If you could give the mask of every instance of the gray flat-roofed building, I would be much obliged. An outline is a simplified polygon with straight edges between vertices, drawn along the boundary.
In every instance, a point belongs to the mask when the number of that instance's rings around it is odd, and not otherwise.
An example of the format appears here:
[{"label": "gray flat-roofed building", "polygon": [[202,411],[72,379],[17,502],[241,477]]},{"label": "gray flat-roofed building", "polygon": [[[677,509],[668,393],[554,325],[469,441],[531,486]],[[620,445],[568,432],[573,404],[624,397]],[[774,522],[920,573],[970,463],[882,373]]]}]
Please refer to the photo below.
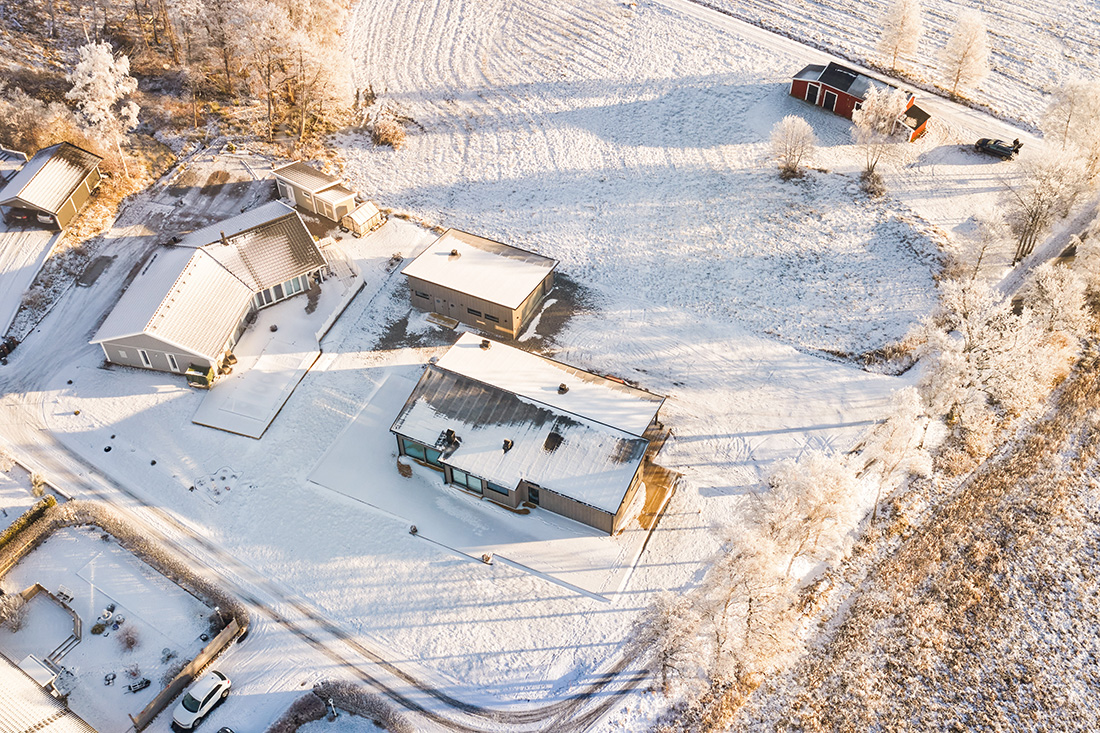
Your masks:
[{"label": "gray flat-roofed building", "polygon": [[[107,361],[130,366],[180,373],[192,365],[214,369],[242,336],[250,316],[257,310],[310,289],[312,280],[327,266],[324,256],[296,212],[283,204],[263,207],[266,221],[252,211],[187,236],[190,246],[161,247],[144,265],[92,340],[103,348]],[[202,246],[193,245],[212,236],[220,237]]]},{"label": "gray flat-roofed building", "polygon": [[512,508],[526,502],[614,535],[633,518],[632,506],[641,482],[643,462],[651,440],[661,431],[658,414],[664,398],[467,332],[436,364],[429,365],[390,429],[397,438],[399,453],[443,472],[445,482]]},{"label": "gray flat-roofed building", "polygon": [[451,228],[443,234],[402,271],[407,280],[413,306],[477,327],[484,331],[514,339],[523,331],[553,286],[557,261],[542,255]]},{"label": "gray flat-roofed building", "polygon": [[64,141],[40,150],[13,175],[0,192],[0,207],[7,208],[7,216],[20,212],[33,212],[36,222],[54,229],[65,229],[88,202],[101,180],[99,165],[103,158]]},{"label": "gray flat-roofed building", "polygon": [[355,191],[347,187],[340,178],[326,174],[300,162],[296,161],[274,169],[271,173],[276,180],[280,196],[307,210],[337,222],[355,209]]}]

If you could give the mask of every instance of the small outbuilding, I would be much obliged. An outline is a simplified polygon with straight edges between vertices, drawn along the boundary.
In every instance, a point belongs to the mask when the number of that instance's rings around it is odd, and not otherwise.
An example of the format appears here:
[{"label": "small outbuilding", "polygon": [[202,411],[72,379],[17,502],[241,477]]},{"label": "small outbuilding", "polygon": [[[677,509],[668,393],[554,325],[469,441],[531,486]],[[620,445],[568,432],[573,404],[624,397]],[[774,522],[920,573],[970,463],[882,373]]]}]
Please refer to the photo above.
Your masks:
[{"label": "small outbuilding", "polygon": [[511,508],[523,505],[542,508],[614,535],[636,516],[635,498],[642,487],[643,464],[650,444],[665,433],[657,417],[664,397],[466,332],[434,365],[430,363],[391,427],[401,455],[442,473],[445,483]]},{"label": "small outbuilding", "polygon": [[273,170],[272,175],[276,179],[279,196],[295,205],[334,221],[339,222],[355,209],[356,192],[345,186],[341,179],[321,172],[303,163],[297,161]]},{"label": "small outbuilding", "polygon": [[280,202],[273,202],[183,237],[179,245],[160,247],[139,271],[91,342],[100,345],[107,360],[116,364],[184,374],[207,374],[219,368],[245,331],[255,311],[307,291],[327,267],[324,255],[297,212]]},{"label": "small outbuilding", "polygon": [[407,279],[412,304],[417,308],[435,313],[495,334],[516,338],[527,325],[553,286],[556,260],[525,250],[450,228],[402,271]]},{"label": "small outbuilding", "polygon": [[[893,92],[897,87],[836,63],[829,63],[828,65],[812,64],[806,66],[793,77],[790,89],[790,95],[849,119],[862,104],[870,88],[875,86],[884,91]],[[930,115],[919,108],[914,109],[915,96],[907,92],[907,111],[898,122],[908,128],[907,136],[911,142],[923,134]]]},{"label": "small outbuilding", "polygon": [[5,220],[33,222],[54,230],[64,230],[86,205],[101,182],[100,165],[102,157],[67,142],[63,142],[40,150],[13,175],[0,192],[0,208],[4,209]]},{"label": "small outbuilding", "polygon": [[372,202],[366,201],[341,220],[341,228],[352,233],[356,237],[361,237],[379,227],[384,223],[383,215]]}]

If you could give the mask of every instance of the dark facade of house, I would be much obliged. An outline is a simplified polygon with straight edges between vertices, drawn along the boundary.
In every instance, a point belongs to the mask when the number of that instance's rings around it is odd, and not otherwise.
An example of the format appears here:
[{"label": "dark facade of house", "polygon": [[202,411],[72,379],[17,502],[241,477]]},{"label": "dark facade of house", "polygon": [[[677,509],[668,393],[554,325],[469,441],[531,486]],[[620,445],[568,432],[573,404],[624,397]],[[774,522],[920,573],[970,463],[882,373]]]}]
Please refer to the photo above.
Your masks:
[{"label": "dark facade of house", "polygon": [[[790,95],[849,119],[863,102],[870,87],[874,85],[891,92],[895,87],[838,64],[832,63],[826,65],[811,64],[806,66],[793,77],[790,89]],[[908,94],[906,115],[899,121],[908,128],[908,137],[911,142],[924,134],[930,114],[915,105],[915,96]]]}]

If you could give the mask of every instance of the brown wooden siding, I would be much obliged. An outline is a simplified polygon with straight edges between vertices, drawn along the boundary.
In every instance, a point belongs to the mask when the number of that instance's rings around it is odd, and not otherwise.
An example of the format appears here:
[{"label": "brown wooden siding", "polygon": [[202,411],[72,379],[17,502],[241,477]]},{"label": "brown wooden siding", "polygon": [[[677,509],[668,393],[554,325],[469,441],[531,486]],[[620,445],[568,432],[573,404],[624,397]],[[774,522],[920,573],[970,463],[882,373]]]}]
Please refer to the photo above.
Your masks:
[{"label": "brown wooden siding", "polygon": [[642,465],[641,464],[632,479],[630,486],[625,495],[614,517],[612,534],[618,532],[632,517],[628,516],[628,512],[639,489],[643,484],[641,480],[642,472]]},{"label": "brown wooden siding", "polygon": [[[543,509],[590,526],[610,534],[613,532],[614,515],[610,513],[575,500],[557,493],[550,489],[539,486],[539,506]],[[526,499],[527,489],[526,482],[521,482],[521,489]]]}]

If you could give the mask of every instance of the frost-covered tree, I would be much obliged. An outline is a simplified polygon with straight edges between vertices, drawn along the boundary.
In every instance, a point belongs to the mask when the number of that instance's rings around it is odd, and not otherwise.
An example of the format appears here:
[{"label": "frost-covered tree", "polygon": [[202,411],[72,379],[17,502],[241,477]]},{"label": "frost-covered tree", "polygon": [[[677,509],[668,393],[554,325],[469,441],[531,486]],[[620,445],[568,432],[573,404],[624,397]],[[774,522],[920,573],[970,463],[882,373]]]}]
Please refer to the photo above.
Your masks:
[{"label": "frost-covered tree", "polygon": [[324,46],[319,46],[303,33],[299,32],[287,39],[288,57],[288,84],[290,101],[297,121],[299,138],[303,138],[311,121],[329,127],[343,123],[349,114],[354,95],[351,85],[350,76],[347,72],[348,64],[341,51]]},{"label": "frost-covered tree", "polygon": [[230,95],[234,95],[233,68],[236,64],[236,51],[242,35],[249,31],[242,24],[241,3],[236,0],[203,0],[204,4],[202,16],[209,46],[218,55],[225,77],[225,92]]},{"label": "frost-covered tree", "polygon": [[923,25],[919,0],[894,0],[887,8],[880,20],[882,30],[878,46],[881,53],[890,60],[890,70],[897,71],[898,59],[916,51]]},{"label": "frost-covered tree", "polygon": [[126,99],[137,90],[137,82],[129,73],[130,65],[128,56],[123,55],[115,56],[109,43],[91,43],[79,48],[79,61],[67,79],[74,85],[65,97],[74,102],[79,110],[86,128],[92,135],[112,144],[116,149],[125,173],[129,177],[128,169],[121,148],[121,141],[126,133],[136,126],[139,109],[138,104]]},{"label": "frost-covered tree", "polygon": [[931,455],[925,443],[929,421],[919,392],[913,386],[896,391],[892,397],[890,409],[885,419],[873,429],[864,442],[861,457],[866,461],[861,475],[873,470],[879,475],[874,506],[872,512],[872,520],[876,519],[883,486],[891,482],[899,471],[907,475],[926,476],[931,473],[932,465]]},{"label": "frost-covered tree", "polygon": [[1068,81],[1053,90],[1051,100],[1040,121],[1040,127],[1046,138],[1058,144],[1063,151],[1079,156],[1083,162],[1086,175],[1091,179],[1100,174],[1100,88],[1095,81],[1077,78]]},{"label": "frost-covered tree", "polygon": [[276,101],[276,90],[285,82],[284,71],[289,61],[286,40],[293,32],[288,15],[282,8],[262,0],[250,0],[239,3],[238,10],[242,24],[249,30],[234,41],[238,56],[244,60],[248,79],[254,90],[260,92],[265,100],[267,113],[268,139],[273,135]]},{"label": "frost-covered tree", "polygon": [[663,691],[667,695],[671,693],[673,678],[690,679],[693,671],[702,661],[703,655],[700,644],[700,620],[698,612],[690,597],[678,595],[669,591],[663,591],[657,595],[640,622],[646,638],[652,644],[656,662],[661,678]]},{"label": "frost-covered tree", "polygon": [[1017,242],[1014,264],[1031,254],[1038,240],[1058,218],[1064,217],[1087,186],[1087,181],[1083,170],[1076,159],[1067,155],[1049,155],[1041,158],[1032,158],[1019,164],[1023,175],[1019,181],[1005,183],[1008,210],[1007,221]]},{"label": "frost-covered tree", "polygon": [[945,79],[951,86],[951,95],[955,96],[960,88],[966,89],[971,88],[985,78],[989,72],[989,49],[986,25],[980,11],[969,9],[961,11],[947,43],[940,53],[940,60]]},{"label": "frost-covered tree", "polygon": [[852,119],[854,123],[853,135],[856,142],[863,150],[865,159],[863,175],[864,181],[869,190],[876,189],[879,178],[876,170],[877,166],[898,142],[895,133],[900,123],[899,118],[905,111],[908,99],[907,94],[899,89],[888,91],[876,85],[871,85],[860,108],[854,111]]},{"label": "frost-covered tree", "polygon": [[793,115],[788,115],[774,125],[771,132],[772,152],[778,163],[783,179],[799,177],[801,163],[812,156],[816,149],[816,137],[811,126],[803,118]]},{"label": "frost-covered tree", "polygon": [[786,559],[785,574],[789,576],[796,561],[802,558],[821,561],[830,559],[839,551],[843,538],[851,531],[857,509],[855,476],[842,456],[825,454],[814,451],[797,461],[789,460],[779,462],[769,477],[767,491],[755,495],[750,505],[750,520],[775,543],[776,552]]},{"label": "frost-covered tree", "polygon": [[1087,308],[1085,279],[1068,267],[1047,262],[1036,269],[1035,276],[1025,294],[1024,302],[1030,309],[1037,325],[1049,332],[1061,332],[1073,337],[1083,337],[1091,324]]}]

